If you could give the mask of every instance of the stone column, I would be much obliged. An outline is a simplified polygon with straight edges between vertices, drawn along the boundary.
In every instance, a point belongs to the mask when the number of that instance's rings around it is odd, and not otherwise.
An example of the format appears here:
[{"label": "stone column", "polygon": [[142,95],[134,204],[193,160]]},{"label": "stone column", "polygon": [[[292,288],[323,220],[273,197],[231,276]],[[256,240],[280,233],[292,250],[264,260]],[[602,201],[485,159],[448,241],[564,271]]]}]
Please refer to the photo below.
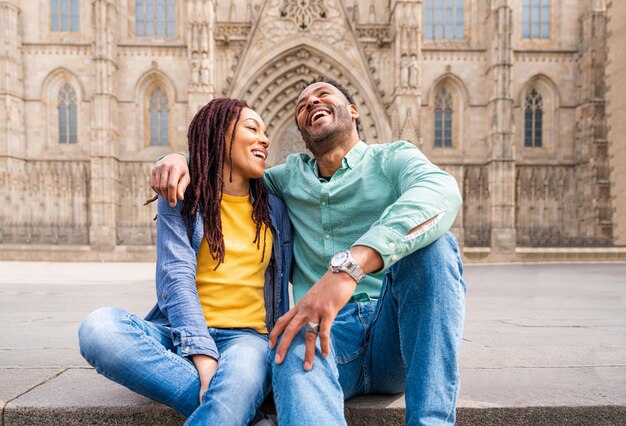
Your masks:
[{"label": "stone column", "polygon": [[488,142],[490,149],[490,156],[488,168],[489,174],[489,188],[491,199],[491,250],[493,254],[501,254],[514,253],[516,244],[515,213],[515,147],[512,135],[513,101],[511,90],[512,47],[512,11],[509,0],[492,0],[487,22],[490,32],[490,66],[487,72],[487,81],[492,82],[490,99],[488,103],[488,115],[492,124],[488,134]]},{"label": "stone column", "polygon": [[12,240],[10,236],[15,230],[8,222],[15,213],[20,199],[25,175],[25,162],[26,154],[24,112],[24,90],[22,56],[21,51],[22,42],[21,38],[22,32],[20,21],[20,11],[17,0],[0,2],[0,171],[0,205],[0,243]]},{"label": "stone column", "polygon": [[94,76],[93,81],[94,91],[91,103],[91,151],[90,212],[91,216],[90,243],[93,249],[99,251],[114,250],[116,243],[116,213],[118,201],[118,160],[117,99],[114,93],[114,81],[117,68],[116,61],[116,42],[115,31],[117,23],[116,0],[93,0],[93,18],[95,39],[93,45]]},{"label": "stone column", "polygon": [[392,30],[395,34],[392,46],[394,61],[394,90],[391,97],[391,106],[392,128],[394,139],[406,139],[421,147],[422,142],[419,129],[421,94],[420,86],[421,78],[419,68],[421,61],[421,37],[419,27],[421,20],[421,0],[392,2],[391,19]]},{"label": "stone column", "polygon": [[191,73],[188,88],[188,112],[190,121],[198,110],[215,97],[215,42],[214,38],[215,18],[215,5],[213,0],[190,0],[188,4],[188,38],[187,42]]},{"label": "stone column", "polygon": [[626,85],[626,59],[624,43],[626,39],[626,3],[622,0],[609,0],[607,7],[607,46],[608,58],[606,70],[607,98],[608,143],[609,155],[611,190],[613,237],[614,244],[622,246],[626,245],[626,167],[626,144],[622,141],[626,133],[626,98],[622,90]]},{"label": "stone column", "polygon": [[582,15],[579,20],[581,26],[580,30],[579,51],[577,60],[578,82],[578,104],[576,108],[576,177],[578,190],[577,210],[579,214],[577,222],[580,226],[578,235],[582,237],[586,245],[606,245],[612,242],[612,219],[608,159],[608,151],[605,110],[605,78],[606,54],[606,10],[603,0],[581,1]]}]

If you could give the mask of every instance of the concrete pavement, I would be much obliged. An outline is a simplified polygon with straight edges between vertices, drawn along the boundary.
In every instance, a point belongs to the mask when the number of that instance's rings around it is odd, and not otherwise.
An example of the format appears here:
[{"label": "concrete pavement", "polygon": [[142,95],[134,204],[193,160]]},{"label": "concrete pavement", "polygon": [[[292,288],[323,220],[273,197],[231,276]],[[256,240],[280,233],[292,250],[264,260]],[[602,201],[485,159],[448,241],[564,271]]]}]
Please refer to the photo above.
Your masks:
[{"label": "concrete pavement", "polygon": [[[575,424],[626,425],[626,263],[574,264],[479,265],[467,267],[464,275],[468,285],[467,316],[461,360],[462,388],[459,402],[458,423],[476,425]],[[154,265],[149,263],[66,263],[0,262],[0,405],[2,413],[0,425],[49,424],[180,424],[181,420],[173,411],[130,392],[96,374],[78,354],[76,335],[79,323],[90,311],[103,306],[118,306],[143,315],[154,303]],[[404,420],[404,402],[402,396],[353,398],[345,406],[350,424],[402,424]]]}]

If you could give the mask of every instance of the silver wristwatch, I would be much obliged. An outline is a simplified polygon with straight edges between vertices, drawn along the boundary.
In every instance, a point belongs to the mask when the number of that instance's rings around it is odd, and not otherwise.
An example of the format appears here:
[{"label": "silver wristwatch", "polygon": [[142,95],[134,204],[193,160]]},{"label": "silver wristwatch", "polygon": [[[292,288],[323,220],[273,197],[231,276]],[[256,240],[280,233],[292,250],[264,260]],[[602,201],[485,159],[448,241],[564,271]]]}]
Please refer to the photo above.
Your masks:
[{"label": "silver wristwatch", "polygon": [[345,272],[351,276],[356,282],[358,284],[366,277],[362,270],[360,266],[351,255],[350,251],[346,250],[343,250],[338,252],[331,258],[329,266],[332,273]]}]

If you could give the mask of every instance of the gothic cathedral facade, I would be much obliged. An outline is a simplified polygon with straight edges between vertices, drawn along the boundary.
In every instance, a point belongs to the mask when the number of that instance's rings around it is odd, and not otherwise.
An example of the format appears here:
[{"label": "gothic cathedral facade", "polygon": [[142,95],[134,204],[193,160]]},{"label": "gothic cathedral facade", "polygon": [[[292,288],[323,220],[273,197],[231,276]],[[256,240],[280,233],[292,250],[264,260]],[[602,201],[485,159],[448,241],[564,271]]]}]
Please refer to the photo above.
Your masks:
[{"label": "gothic cathedral facade", "polygon": [[213,98],[225,96],[245,99],[266,121],[273,145],[269,163],[281,163],[288,154],[305,150],[293,120],[295,100],[307,81],[321,74],[339,80],[352,91],[360,109],[364,140],[371,144],[407,139],[458,180],[465,202],[454,226],[467,258],[513,260],[563,251],[610,250],[626,243],[615,222],[616,195],[611,193],[616,181],[626,181],[626,173],[611,162],[606,115],[607,19],[612,7],[601,0],[133,0],[11,0],[0,2],[0,159],[2,185],[0,189],[0,259],[147,259],[155,243],[154,206],[142,206],[151,195],[148,174],[155,160],[166,153],[186,150],[186,128],[197,109]]}]

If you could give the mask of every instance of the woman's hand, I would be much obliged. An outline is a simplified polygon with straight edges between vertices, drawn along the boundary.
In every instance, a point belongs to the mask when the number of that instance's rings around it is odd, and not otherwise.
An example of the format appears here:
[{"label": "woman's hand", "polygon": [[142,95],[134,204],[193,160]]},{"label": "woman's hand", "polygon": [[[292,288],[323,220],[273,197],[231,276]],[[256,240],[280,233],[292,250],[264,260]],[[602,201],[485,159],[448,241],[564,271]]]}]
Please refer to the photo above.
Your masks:
[{"label": "woman's hand", "polygon": [[216,371],[218,365],[218,361],[214,358],[207,355],[197,354],[199,355],[192,355],[191,357],[194,364],[199,374],[200,382],[199,403],[202,404],[202,396],[207,390],[212,378]]}]

